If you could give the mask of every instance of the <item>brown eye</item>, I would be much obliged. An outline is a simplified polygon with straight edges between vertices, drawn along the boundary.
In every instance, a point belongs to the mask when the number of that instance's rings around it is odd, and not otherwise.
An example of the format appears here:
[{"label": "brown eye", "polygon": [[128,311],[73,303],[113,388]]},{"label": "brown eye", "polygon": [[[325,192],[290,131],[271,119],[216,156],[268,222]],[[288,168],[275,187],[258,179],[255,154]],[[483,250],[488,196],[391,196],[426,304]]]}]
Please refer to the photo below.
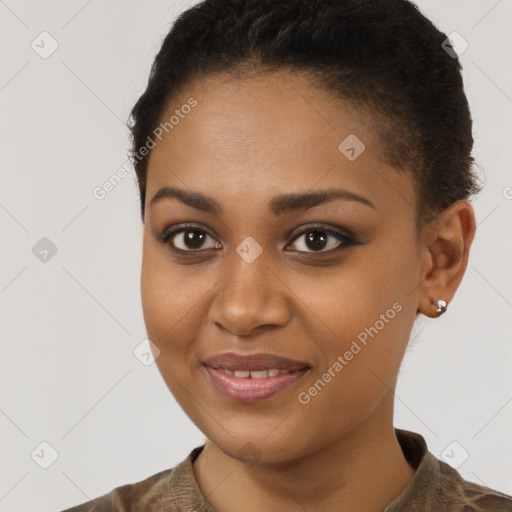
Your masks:
[{"label": "brown eye", "polygon": [[222,247],[207,231],[197,227],[191,226],[173,230],[157,236],[158,240],[163,243],[168,243],[174,249],[184,252],[192,252],[209,249],[217,249]]},{"label": "brown eye", "polygon": [[174,242],[175,247],[181,250],[194,250],[201,249],[205,242],[209,236],[204,231],[196,229],[188,229],[177,233],[171,238]]},{"label": "brown eye", "polygon": [[303,231],[295,238],[293,243],[294,249],[299,252],[314,253],[322,253],[340,250],[346,247],[357,245],[357,242],[351,237],[341,232],[325,228],[321,227],[311,227]]}]

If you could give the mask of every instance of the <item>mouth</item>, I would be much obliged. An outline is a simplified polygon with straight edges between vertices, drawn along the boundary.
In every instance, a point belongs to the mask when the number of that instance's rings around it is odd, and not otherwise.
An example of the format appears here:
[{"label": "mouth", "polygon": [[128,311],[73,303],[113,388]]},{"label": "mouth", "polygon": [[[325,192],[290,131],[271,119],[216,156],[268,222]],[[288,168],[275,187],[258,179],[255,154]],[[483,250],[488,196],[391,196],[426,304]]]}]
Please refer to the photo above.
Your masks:
[{"label": "mouth", "polygon": [[223,368],[214,368],[203,364],[210,382],[219,393],[230,400],[243,403],[251,403],[264,400],[269,399],[297,384],[312,368],[306,367],[296,370],[272,368],[252,371],[246,370],[234,370]]},{"label": "mouth", "polygon": [[[249,377],[249,374],[243,374],[240,372],[247,372],[254,373],[253,378],[262,378],[269,376],[276,376],[275,371],[287,370],[292,371],[301,370],[310,366],[307,363],[298,361],[285,357],[267,353],[247,354],[239,354],[232,352],[220,354],[209,358],[203,361],[203,364],[214,369],[220,369],[239,373],[238,377]],[[261,377],[256,372],[270,371],[270,375],[261,374]]]},{"label": "mouth", "polygon": [[299,370],[281,369],[275,368],[271,368],[267,369],[250,371],[251,370],[233,370],[225,368],[220,367],[218,368],[213,368],[228,375],[233,376],[240,378],[244,378],[263,379],[269,377],[274,377],[278,375],[285,375],[294,372],[301,371]]}]

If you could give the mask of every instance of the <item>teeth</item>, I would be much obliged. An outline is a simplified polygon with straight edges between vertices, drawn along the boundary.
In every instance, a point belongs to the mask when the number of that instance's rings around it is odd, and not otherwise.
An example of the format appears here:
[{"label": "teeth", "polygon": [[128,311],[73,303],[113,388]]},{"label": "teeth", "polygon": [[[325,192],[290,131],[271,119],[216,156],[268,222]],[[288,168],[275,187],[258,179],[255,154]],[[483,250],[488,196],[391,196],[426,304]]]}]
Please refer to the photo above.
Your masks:
[{"label": "teeth", "polygon": [[286,369],[273,369],[254,371],[231,370],[220,368],[218,369],[228,375],[235,376],[235,377],[260,379],[269,377],[273,377],[279,375],[284,375],[290,373],[290,370]]}]

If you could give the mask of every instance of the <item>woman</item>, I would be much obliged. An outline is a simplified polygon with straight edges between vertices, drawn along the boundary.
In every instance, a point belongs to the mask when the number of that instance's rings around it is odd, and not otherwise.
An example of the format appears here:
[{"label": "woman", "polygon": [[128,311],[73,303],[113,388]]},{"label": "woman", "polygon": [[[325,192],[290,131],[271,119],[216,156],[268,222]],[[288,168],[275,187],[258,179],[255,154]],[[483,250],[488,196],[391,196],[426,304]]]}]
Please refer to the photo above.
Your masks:
[{"label": "woman", "polygon": [[469,198],[480,190],[472,167],[472,124],[455,49],[443,34],[407,0],[204,0],[181,15],[165,39],[153,65],[147,89],[132,110],[132,157],[138,179],[144,233],[141,284],[144,318],[158,368],[177,402],[208,439],[180,464],[137,483],[128,484],[70,510],[217,511],[305,510],[310,511],[512,511],[512,497],[463,479],[457,471],[431,454],[422,435],[393,427],[393,395],[400,366],[417,315],[437,318],[445,312],[463,278],[477,225]]}]

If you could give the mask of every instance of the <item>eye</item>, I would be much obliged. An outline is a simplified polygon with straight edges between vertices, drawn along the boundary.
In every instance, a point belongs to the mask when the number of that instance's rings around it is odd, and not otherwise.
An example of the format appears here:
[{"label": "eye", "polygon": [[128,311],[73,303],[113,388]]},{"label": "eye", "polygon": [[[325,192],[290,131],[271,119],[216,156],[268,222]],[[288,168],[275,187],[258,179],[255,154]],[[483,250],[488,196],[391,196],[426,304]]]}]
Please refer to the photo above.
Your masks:
[{"label": "eye", "polygon": [[[157,235],[157,239],[162,243],[168,243],[171,247],[173,249],[184,252],[194,252],[209,249],[217,249],[222,248],[221,244],[218,242],[205,230],[195,226],[187,226],[165,232],[163,234]],[[205,243],[208,239],[212,239],[209,243]]]},{"label": "eye", "polygon": [[310,226],[306,229],[303,229],[294,239],[293,245],[298,252],[315,253],[319,253],[336,252],[344,249],[350,246],[358,245],[358,242],[351,236],[345,233],[321,226]]},{"label": "eye", "polygon": [[[294,241],[291,245],[293,251],[308,253],[335,253],[348,247],[358,245],[359,243],[354,236],[340,230],[340,231],[320,225],[312,225],[302,229],[299,233],[294,236]],[[157,240],[162,243],[167,244],[175,251],[181,253],[188,253],[199,252],[210,249],[221,249],[222,245],[206,230],[194,225],[175,226],[161,234],[156,235]]]}]

